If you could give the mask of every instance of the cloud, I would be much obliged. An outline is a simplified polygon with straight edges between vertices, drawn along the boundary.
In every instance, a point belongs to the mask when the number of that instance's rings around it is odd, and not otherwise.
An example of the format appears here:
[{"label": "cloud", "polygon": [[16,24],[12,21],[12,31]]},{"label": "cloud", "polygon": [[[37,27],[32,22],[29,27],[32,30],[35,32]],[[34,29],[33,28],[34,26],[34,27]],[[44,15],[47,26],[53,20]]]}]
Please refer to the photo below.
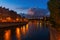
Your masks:
[{"label": "cloud", "polygon": [[30,8],[27,7],[19,7],[15,9],[19,10],[26,10]]},{"label": "cloud", "polygon": [[35,8],[31,8],[28,10],[28,14],[31,15],[33,14],[33,16],[46,16],[47,15],[49,11],[46,9]]}]

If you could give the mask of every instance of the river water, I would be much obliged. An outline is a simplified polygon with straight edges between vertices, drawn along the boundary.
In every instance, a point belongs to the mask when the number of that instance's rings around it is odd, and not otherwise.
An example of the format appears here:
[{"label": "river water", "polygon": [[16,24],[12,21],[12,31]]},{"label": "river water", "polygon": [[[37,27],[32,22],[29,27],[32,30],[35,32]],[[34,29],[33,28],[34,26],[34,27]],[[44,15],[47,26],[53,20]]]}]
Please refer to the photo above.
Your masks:
[{"label": "river water", "polygon": [[49,30],[46,25],[45,26],[42,22],[36,21],[32,21],[34,22],[30,21],[29,23],[23,26],[18,26],[14,28],[13,26],[10,28],[4,29],[0,29],[0,40],[49,40]]}]

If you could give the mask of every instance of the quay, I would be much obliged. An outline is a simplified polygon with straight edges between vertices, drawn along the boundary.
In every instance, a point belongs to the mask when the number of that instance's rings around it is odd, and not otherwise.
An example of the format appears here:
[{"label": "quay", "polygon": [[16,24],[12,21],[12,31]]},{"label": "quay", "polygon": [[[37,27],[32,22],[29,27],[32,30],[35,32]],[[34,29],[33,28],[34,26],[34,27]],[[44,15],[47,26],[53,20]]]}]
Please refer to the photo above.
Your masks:
[{"label": "quay", "polygon": [[21,26],[25,25],[29,22],[0,22],[0,28],[2,28],[11,27],[20,25]]}]

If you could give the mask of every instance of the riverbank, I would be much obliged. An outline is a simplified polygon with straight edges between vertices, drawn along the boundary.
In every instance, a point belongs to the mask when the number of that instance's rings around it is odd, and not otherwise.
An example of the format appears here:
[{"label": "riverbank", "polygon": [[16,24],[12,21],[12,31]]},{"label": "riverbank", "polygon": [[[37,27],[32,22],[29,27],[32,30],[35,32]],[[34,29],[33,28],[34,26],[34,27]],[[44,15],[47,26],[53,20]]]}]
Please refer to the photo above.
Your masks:
[{"label": "riverbank", "polygon": [[2,28],[14,26],[18,26],[18,25],[22,26],[27,24],[27,22],[4,22],[2,23],[1,21],[0,26],[0,28]]}]

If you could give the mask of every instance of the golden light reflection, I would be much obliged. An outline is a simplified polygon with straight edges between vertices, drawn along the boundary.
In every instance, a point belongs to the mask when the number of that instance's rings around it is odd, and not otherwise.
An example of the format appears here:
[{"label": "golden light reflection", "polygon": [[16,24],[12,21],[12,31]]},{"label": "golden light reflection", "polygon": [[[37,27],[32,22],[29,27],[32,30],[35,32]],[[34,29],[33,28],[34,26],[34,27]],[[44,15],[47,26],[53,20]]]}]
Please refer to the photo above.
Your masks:
[{"label": "golden light reflection", "polygon": [[23,27],[21,27],[21,32],[23,29]]},{"label": "golden light reflection", "polygon": [[28,32],[28,24],[26,24],[26,32]]},{"label": "golden light reflection", "polygon": [[20,28],[16,28],[16,36],[18,40],[21,40]]},{"label": "golden light reflection", "polygon": [[42,27],[42,23],[40,21],[40,29]]},{"label": "golden light reflection", "polygon": [[33,25],[36,26],[37,26],[37,21],[34,21]]},{"label": "golden light reflection", "polygon": [[39,24],[39,23],[38,21],[37,24],[37,28]]},{"label": "golden light reflection", "polygon": [[30,27],[32,24],[31,20],[28,24],[29,24]]},{"label": "golden light reflection", "polygon": [[26,33],[25,26],[23,26],[22,28],[21,26],[21,31],[24,36]]},{"label": "golden light reflection", "polygon": [[11,30],[6,30],[4,36],[4,40],[10,40],[11,38],[10,39],[11,35]]}]

